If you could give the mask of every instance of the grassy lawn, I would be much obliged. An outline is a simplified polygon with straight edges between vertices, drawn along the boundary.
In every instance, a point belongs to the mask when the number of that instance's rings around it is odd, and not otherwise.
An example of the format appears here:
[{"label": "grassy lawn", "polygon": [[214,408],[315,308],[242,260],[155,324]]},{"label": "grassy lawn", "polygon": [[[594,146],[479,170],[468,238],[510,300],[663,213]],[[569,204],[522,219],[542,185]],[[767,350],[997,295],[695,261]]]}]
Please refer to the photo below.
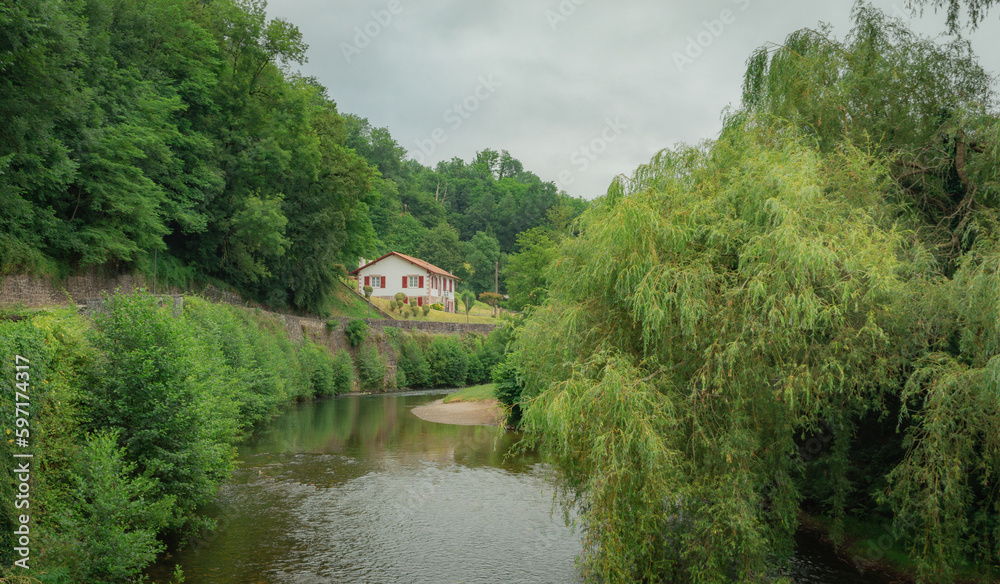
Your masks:
[{"label": "grassy lawn", "polygon": [[[466,317],[463,305],[459,301],[460,313],[448,313],[432,309],[426,317],[420,312],[417,317],[410,316],[410,319],[421,321],[466,323]],[[470,312],[468,322],[474,324],[496,324],[497,320],[492,317],[492,307],[477,301]],[[374,305],[391,314],[398,320],[404,320],[404,316],[396,311],[391,311],[389,307],[389,300],[376,298],[372,299]]]},{"label": "grassy lawn", "polygon": [[483,385],[471,386],[460,390],[447,396],[443,399],[444,403],[468,401],[482,401],[490,399],[494,399],[494,384],[485,384]]}]

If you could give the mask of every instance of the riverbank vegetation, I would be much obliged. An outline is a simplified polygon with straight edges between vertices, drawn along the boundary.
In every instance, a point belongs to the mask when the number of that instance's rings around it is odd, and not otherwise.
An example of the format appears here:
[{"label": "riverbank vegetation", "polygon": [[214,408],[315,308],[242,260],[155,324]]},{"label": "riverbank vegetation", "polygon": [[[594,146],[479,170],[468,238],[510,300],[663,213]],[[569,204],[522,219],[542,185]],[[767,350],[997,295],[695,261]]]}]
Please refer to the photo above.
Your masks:
[{"label": "riverbank vegetation", "polygon": [[469,401],[471,402],[495,399],[495,387],[493,383],[483,384],[466,387],[443,398],[443,402],[447,403]]},{"label": "riverbank vegetation", "polygon": [[619,178],[578,222],[579,235],[562,239],[545,272],[545,299],[518,328],[512,354],[495,373],[498,395],[524,412],[523,429],[560,470],[563,499],[580,512],[587,551],[584,563],[587,578],[600,582],[768,582],[791,551],[799,508],[829,516],[835,540],[851,517],[880,521],[890,535],[882,556],[899,545],[908,551],[921,582],[951,582],[958,569],[973,566],[989,582],[1000,568],[1000,441],[1000,181],[1000,124],[990,80],[961,39],[938,45],[865,4],[857,4],[852,33],[837,41],[827,29],[797,31],[780,44],[763,47],[748,60],[742,106],[726,113],[724,129],[716,141],[662,151],[628,178]]},{"label": "riverbank vegetation", "polygon": [[10,473],[14,453],[33,453],[30,507],[16,508],[12,482],[3,481],[0,520],[0,564],[11,567],[15,559],[14,533],[20,514],[30,515],[30,573],[45,583],[133,581],[164,547],[212,525],[200,512],[232,470],[235,443],[258,423],[272,416],[284,403],[346,392],[354,385],[351,363],[346,351],[335,355],[309,341],[290,342],[283,321],[258,313],[187,297],[180,313],[148,294],[110,296],[90,319],[69,310],[6,311],[0,319],[0,352],[8,356],[1,365],[4,390],[0,398],[4,411],[14,412],[15,354],[24,357],[31,381],[17,401],[27,401],[30,436],[16,443],[10,431],[0,447],[5,472]]}]

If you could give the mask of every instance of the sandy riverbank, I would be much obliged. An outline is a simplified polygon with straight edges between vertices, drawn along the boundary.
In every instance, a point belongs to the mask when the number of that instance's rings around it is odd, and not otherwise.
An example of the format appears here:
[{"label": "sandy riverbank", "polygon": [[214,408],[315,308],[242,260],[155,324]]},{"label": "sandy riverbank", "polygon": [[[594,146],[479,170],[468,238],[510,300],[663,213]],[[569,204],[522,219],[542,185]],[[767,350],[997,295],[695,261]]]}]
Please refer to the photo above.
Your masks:
[{"label": "sandy riverbank", "polygon": [[498,425],[502,418],[502,411],[498,401],[494,399],[482,401],[444,403],[441,398],[430,403],[412,408],[411,412],[422,419],[432,422],[462,425]]}]

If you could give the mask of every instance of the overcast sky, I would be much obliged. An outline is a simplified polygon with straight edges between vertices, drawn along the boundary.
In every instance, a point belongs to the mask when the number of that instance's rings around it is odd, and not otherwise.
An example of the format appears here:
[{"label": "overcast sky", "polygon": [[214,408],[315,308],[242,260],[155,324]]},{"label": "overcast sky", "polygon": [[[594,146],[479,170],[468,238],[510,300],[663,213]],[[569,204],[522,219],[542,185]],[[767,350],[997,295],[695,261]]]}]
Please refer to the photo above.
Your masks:
[{"label": "overcast sky", "polygon": [[[825,22],[833,26],[833,35],[841,39],[849,32],[852,1],[734,0],[684,1],[608,0],[269,0],[268,15],[283,18],[297,25],[309,47],[307,64],[300,69],[325,85],[341,112],[361,115],[375,126],[386,127],[411,156],[427,166],[456,157],[469,161],[481,149],[507,150],[528,169],[572,195],[591,199],[604,193],[615,174],[629,174],[662,148],[714,138],[720,130],[723,108],[738,105],[745,61],[754,49],[768,42],[781,42],[791,31]],[[994,75],[1000,72],[1000,10],[994,10],[976,32],[968,36],[982,64]],[[913,29],[933,37],[945,31],[944,14],[929,10],[920,18],[905,10],[906,0],[876,0],[872,4],[909,22]]]}]

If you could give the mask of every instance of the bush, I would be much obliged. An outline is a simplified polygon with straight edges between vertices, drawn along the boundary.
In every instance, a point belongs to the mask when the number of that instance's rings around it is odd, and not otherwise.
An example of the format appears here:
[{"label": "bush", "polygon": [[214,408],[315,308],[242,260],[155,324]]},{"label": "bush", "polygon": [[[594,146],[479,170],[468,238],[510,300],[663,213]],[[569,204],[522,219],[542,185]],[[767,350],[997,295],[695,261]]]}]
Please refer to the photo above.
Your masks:
[{"label": "bush", "polygon": [[408,384],[408,380],[404,370],[397,367],[395,374],[395,386],[398,388],[411,387]]},{"label": "bush", "polygon": [[331,363],[332,375],[332,384],[334,395],[348,392],[353,389],[354,381],[354,372],[350,356],[345,349],[340,349],[332,359]]},{"label": "bush", "polygon": [[430,305],[431,310],[432,309],[441,311],[445,310],[443,304],[439,303],[434,303]]},{"label": "bush", "polygon": [[228,477],[232,462],[230,443],[235,441],[235,408],[227,378],[223,356],[219,349],[211,350],[211,343],[194,341],[191,328],[158,306],[155,298],[145,294],[108,296],[104,304],[104,312],[95,314],[93,344],[101,353],[94,382],[84,399],[89,418],[84,427],[91,430],[120,429],[119,443],[125,450],[127,460],[136,465],[137,472],[157,481],[157,487],[146,500],[149,505],[168,498],[175,499],[180,519],[175,527],[181,527],[198,506],[212,500],[216,486]]},{"label": "bush", "polygon": [[129,582],[138,577],[146,566],[153,562],[163,546],[157,539],[158,532],[171,522],[173,497],[156,498],[157,485],[151,478],[136,474],[136,464],[126,461],[126,451],[116,445],[119,439],[117,430],[103,430],[87,437],[72,471],[67,513],[58,518],[60,533],[54,537],[53,544],[76,582]]},{"label": "bush", "polygon": [[489,377],[487,372],[478,356],[474,353],[469,355],[469,360],[468,371],[466,381],[466,385],[475,385],[484,383],[488,381]]},{"label": "bush", "polygon": [[327,332],[331,332],[338,327],[340,323],[338,319],[332,318],[328,318],[325,323]]},{"label": "bush", "polygon": [[431,372],[423,350],[417,342],[412,338],[406,338],[402,343],[397,356],[397,368],[404,373],[408,386],[413,388],[428,387],[430,384]]},{"label": "bush", "polygon": [[351,347],[358,347],[364,342],[367,336],[368,328],[367,324],[362,319],[352,319],[347,325],[345,329],[345,334],[347,338],[348,342]]},{"label": "bush", "polygon": [[378,391],[384,388],[386,365],[385,359],[380,355],[377,348],[374,343],[366,343],[359,352],[357,359],[358,380],[362,389],[373,391]]},{"label": "bush", "polygon": [[510,408],[510,413],[506,424],[513,425],[519,423],[521,418],[521,411],[520,404],[524,385],[518,375],[517,367],[507,361],[503,361],[492,370],[492,380],[495,385],[494,394],[499,401]]},{"label": "bush", "polygon": [[422,308],[422,315],[426,317],[429,313],[431,309],[432,308],[428,305],[424,305]]},{"label": "bush", "polygon": [[464,385],[467,377],[469,363],[467,354],[461,345],[458,339],[452,336],[438,336],[433,339],[427,351],[427,357],[431,373],[431,381],[434,386],[455,387]]}]

